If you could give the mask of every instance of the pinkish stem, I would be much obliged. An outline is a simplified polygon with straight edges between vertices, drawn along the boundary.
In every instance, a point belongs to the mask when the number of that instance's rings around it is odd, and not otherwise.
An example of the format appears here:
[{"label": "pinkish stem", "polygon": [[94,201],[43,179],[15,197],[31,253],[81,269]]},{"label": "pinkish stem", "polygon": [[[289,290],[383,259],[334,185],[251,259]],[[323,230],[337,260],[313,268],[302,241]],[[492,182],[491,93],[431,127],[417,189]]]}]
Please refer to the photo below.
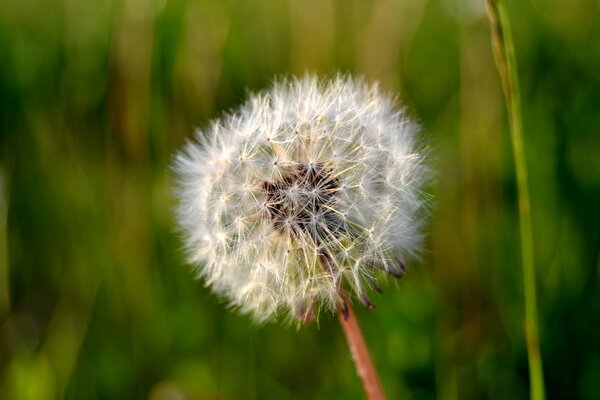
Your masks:
[{"label": "pinkish stem", "polygon": [[348,343],[358,374],[362,381],[365,392],[369,400],[385,400],[385,395],[379,377],[376,371],[368,350],[356,316],[345,292],[341,292],[343,304],[338,305],[338,317]]}]

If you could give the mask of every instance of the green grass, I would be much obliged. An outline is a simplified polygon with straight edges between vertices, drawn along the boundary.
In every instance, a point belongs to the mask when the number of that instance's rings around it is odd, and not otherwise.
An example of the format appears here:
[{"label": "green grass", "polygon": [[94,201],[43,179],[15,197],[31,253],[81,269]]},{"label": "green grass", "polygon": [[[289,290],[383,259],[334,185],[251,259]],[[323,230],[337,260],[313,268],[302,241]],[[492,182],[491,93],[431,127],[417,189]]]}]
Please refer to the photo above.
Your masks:
[{"label": "green grass", "polygon": [[592,397],[599,392],[600,352],[598,345],[600,222],[600,140],[596,132],[600,122],[600,51],[590,44],[600,34],[599,9],[591,0],[568,5],[554,0],[507,2],[518,65],[522,109],[522,128],[530,192],[531,244],[522,245],[519,170],[510,137],[502,86],[494,61],[484,3],[440,1],[307,1],[301,6],[291,1],[114,1],[87,2],[30,0],[0,4],[0,386],[0,399],[160,399],[178,395],[193,399],[277,399],[362,398],[362,389],[335,317],[323,315],[318,325],[292,330],[272,324],[260,328],[224,307],[185,265],[173,218],[171,158],[196,129],[242,101],[247,90],[266,88],[274,75],[310,71],[328,75],[342,70],[382,82],[381,87],[395,93],[420,120],[430,147],[437,180],[428,189],[435,197],[435,210],[428,227],[427,250],[421,261],[411,261],[405,280],[383,284],[383,295],[374,295],[375,311],[355,308],[389,399],[525,398],[542,381],[530,380],[528,349],[523,333],[523,321],[532,318],[531,283],[537,279],[539,340],[547,398]]},{"label": "green grass", "polygon": [[532,399],[543,400],[545,395],[542,366],[542,359],[540,354],[537,303],[536,275],[535,271],[531,211],[527,167],[525,156],[521,111],[521,97],[518,78],[516,57],[508,14],[505,4],[502,0],[487,0],[494,55],[501,79],[508,112],[517,183],[520,228],[521,253],[525,302],[525,318],[524,327],[528,353],[530,384],[530,394]]}]

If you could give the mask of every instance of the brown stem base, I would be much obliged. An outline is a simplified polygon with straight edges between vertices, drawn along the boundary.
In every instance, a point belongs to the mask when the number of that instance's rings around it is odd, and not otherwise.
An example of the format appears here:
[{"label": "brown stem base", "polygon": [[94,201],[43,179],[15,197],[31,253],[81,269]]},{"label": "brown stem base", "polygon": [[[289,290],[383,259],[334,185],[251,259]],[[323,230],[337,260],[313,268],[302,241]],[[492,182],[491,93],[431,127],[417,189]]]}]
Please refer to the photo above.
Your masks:
[{"label": "brown stem base", "polygon": [[366,395],[369,400],[384,400],[385,396],[383,389],[368,350],[355,314],[346,294],[347,293],[341,292],[343,303],[338,306],[338,317],[343,330],[353,358],[356,366],[357,372],[362,381]]}]

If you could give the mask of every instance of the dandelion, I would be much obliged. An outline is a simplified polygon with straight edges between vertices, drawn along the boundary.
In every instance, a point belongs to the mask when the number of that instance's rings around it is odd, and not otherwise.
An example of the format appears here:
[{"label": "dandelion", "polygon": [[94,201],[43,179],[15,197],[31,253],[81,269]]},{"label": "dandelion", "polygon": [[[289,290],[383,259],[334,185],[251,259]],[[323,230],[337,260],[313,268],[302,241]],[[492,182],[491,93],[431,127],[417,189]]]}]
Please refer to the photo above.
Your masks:
[{"label": "dandelion", "polygon": [[346,290],[368,308],[374,307],[367,293],[378,289],[377,282],[381,275],[403,276],[405,270],[404,261],[417,255],[421,239],[422,214],[425,203],[421,188],[427,175],[417,140],[418,127],[389,95],[381,93],[376,85],[340,75],[329,83],[308,75],[301,78],[279,80],[266,92],[254,95],[236,111],[197,135],[197,143],[189,143],[176,160],[179,185],[177,194],[179,198],[178,219],[184,233],[189,260],[215,293],[228,300],[232,306],[262,322],[279,315],[291,316],[300,321],[314,320],[320,309],[339,310],[346,321],[351,314]]},{"label": "dandelion", "polygon": [[184,232],[189,260],[213,291],[245,313],[251,313],[257,321],[265,321],[280,313],[309,318],[322,306],[334,311],[342,301],[340,290],[345,285],[368,309],[373,307],[367,296],[369,289],[377,289],[376,282],[382,271],[397,277],[405,273],[404,260],[417,254],[421,238],[420,232],[424,199],[420,190],[426,174],[416,136],[418,128],[395,103],[394,99],[362,81],[340,76],[328,83],[322,82],[312,75],[301,78],[277,81],[269,91],[253,96],[235,112],[221,121],[214,122],[209,130],[196,132],[198,143],[190,143],[176,158],[176,169],[180,179],[178,219]]}]

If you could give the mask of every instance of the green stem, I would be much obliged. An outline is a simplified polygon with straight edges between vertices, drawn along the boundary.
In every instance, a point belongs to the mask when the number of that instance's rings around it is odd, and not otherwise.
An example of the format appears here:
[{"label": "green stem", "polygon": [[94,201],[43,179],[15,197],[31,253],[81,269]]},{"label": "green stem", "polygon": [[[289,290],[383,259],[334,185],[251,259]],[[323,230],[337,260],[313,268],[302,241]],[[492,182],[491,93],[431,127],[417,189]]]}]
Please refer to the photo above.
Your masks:
[{"label": "green stem", "polygon": [[539,345],[536,286],[530,204],[521,115],[521,103],[515,52],[508,14],[503,0],[487,0],[487,6],[494,56],[502,83],[509,119],[517,183],[519,208],[522,264],[525,304],[525,333],[528,355],[530,379],[530,397],[535,400],[543,400],[545,395],[541,356]]},{"label": "green stem", "polygon": [[10,291],[9,278],[8,255],[8,238],[7,223],[9,202],[8,197],[8,184],[3,170],[0,168],[0,321],[4,319],[10,313]]}]

